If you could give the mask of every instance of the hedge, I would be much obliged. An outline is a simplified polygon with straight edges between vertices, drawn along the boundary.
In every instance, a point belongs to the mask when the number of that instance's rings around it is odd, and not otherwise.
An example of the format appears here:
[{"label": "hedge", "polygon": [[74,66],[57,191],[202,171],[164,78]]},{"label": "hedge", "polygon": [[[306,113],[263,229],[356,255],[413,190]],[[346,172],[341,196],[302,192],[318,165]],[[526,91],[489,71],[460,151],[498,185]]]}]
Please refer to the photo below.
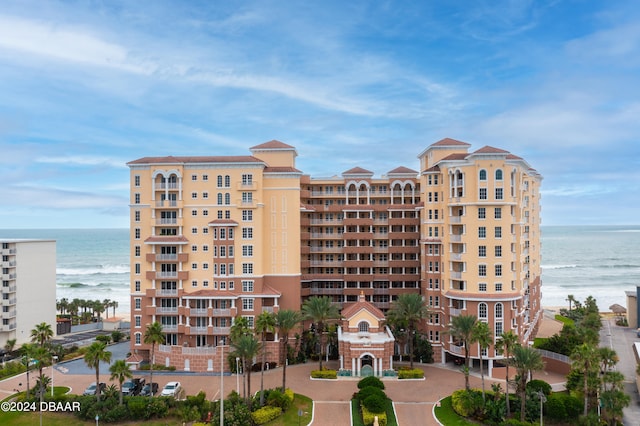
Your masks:
[{"label": "hedge", "polygon": [[337,371],[335,370],[315,370],[311,371],[311,378],[322,379],[337,379]]},{"label": "hedge", "polygon": [[401,369],[398,373],[398,378],[401,379],[419,379],[424,378],[424,371],[420,369]]},{"label": "hedge", "polygon": [[282,409],[279,407],[265,406],[251,413],[252,421],[257,425],[261,425],[266,423],[278,417],[282,414]]},{"label": "hedge", "polygon": [[295,393],[289,388],[287,388],[284,393],[284,394],[289,400],[292,404],[295,398]]},{"label": "hedge", "polygon": [[376,387],[380,389],[385,389],[385,385],[384,384],[378,377],[373,376],[369,376],[360,380],[357,385],[358,389],[362,389],[366,387],[371,386]]},{"label": "hedge", "polygon": [[369,426],[373,425],[376,415],[378,418],[378,422],[379,426],[387,426],[387,417],[386,412],[378,413],[373,413],[368,410],[363,406],[361,406],[362,412],[363,422],[365,426]]}]

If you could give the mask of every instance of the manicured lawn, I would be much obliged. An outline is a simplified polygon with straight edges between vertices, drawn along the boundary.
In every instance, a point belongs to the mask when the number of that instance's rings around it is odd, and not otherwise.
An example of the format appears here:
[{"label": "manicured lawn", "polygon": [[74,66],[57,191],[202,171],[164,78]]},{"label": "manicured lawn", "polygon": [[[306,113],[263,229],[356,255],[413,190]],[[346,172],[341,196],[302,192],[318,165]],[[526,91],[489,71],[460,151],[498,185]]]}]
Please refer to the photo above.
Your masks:
[{"label": "manicured lawn", "polygon": [[[40,415],[38,412],[30,413],[8,412],[0,412],[0,424],[4,425],[19,426],[29,426],[38,425],[40,421]],[[84,421],[80,420],[71,414],[53,413],[43,413],[43,424],[50,426],[90,426],[95,425],[95,421]],[[173,418],[161,419],[141,423],[148,426],[182,425],[183,421]],[[142,424],[138,421],[134,422],[118,423],[121,425],[131,425]]]},{"label": "manicured lawn", "polygon": [[556,314],[555,317],[556,320],[561,322],[564,324],[573,325],[575,321],[567,317],[561,316],[563,315]]},{"label": "manicured lawn", "polygon": [[470,422],[456,414],[453,410],[451,403],[451,396],[442,399],[441,407],[435,407],[435,414],[437,418],[443,425],[450,426],[465,426],[476,425],[476,423]]},{"label": "manicured lawn", "polygon": [[[296,394],[292,405],[282,416],[266,424],[268,426],[273,426],[304,425],[304,426],[308,425],[312,418],[313,401],[304,395]],[[298,410],[302,410],[303,414],[300,418],[298,415]]]},{"label": "manicured lawn", "polygon": [[[54,386],[54,396],[57,397],[64,395],[70,391],[70,387],[58,386]],[[18,393],[9,396],[3,399],[3,401],[7,401],[25,394],[26,390]],[[50,387],[49,389],[46,395],[50,395]]]}]

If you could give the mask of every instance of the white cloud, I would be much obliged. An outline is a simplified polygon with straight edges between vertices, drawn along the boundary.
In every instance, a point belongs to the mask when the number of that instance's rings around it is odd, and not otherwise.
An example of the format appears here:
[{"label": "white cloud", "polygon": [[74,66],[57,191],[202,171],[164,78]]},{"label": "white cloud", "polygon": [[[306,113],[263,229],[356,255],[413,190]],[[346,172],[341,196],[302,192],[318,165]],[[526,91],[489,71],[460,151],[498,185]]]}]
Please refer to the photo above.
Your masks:
[{"label": "white cloud", "polygon": [[111,157],[97,156],[86,156],[68,155],[70,156],[46,157],[40,157],[35,159],[36,163],[53,164],[58,164],[68,166],[105,166],[117,168],[122,168],[126,167],[126,162],[129,160],[124,160]]}]

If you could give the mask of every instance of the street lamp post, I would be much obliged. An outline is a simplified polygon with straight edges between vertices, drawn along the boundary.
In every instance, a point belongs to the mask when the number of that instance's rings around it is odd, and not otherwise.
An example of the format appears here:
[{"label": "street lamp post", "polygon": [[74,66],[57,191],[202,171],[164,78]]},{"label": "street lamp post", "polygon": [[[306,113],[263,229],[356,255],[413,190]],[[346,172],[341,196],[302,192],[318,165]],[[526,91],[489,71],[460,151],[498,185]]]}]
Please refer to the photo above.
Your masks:
[{"label": "street lamp post", "polygon": [[53,362],[52,363],[51,369],[52,367],[51,376],[51,396],[53,399],[54,395],[54,367],[55,363],[58,359],[58,356],[54,355],[52,358]]},{"label": "street lamp post", "polygon": [[239,364],[240,358],[238,357],[236,357],[236,386],[238,395],[240,395],[239,392],[239,374],[240,376]]},{"label": "street lamp post", "polygon": [[543,392],[542,391],[538,391],[538,395],[540,399],[540,426],[543,426],[543,405],[547,400]]},{"label": "street lamp post", "polygon": [[220,372],[221,370],[220,381],[220,426],[224,426],[224,392],[223,388],[224,366],[224,337],[221,342],[222,342],[221,349],[221,365]]}]

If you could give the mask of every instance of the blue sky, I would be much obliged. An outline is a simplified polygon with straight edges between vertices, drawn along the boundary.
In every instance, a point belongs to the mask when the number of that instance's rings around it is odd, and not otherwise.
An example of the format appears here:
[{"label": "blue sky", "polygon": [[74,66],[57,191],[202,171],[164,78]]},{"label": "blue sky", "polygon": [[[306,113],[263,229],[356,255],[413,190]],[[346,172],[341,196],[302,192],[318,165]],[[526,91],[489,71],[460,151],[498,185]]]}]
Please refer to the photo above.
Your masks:
[{"label": "blue sky", "polygon": [[584,224],[639,224],[640,201],[640,8],[634,0],[609,2],[579,1],[323,1],[53,1],[4,0],[0,12],[0,171],[2,178],[0,228],[128,227],[128,161],[150,155],[246,155],[249,147],[275,138],[298,148],[297,168],[313,176],[330,176],[359,165],[380,175],[400,165],[418,170],[417,155],[433,142],[449,137],[471,143],[473,150],[489,144],[523,157],[543,175],[543,225]]}]

